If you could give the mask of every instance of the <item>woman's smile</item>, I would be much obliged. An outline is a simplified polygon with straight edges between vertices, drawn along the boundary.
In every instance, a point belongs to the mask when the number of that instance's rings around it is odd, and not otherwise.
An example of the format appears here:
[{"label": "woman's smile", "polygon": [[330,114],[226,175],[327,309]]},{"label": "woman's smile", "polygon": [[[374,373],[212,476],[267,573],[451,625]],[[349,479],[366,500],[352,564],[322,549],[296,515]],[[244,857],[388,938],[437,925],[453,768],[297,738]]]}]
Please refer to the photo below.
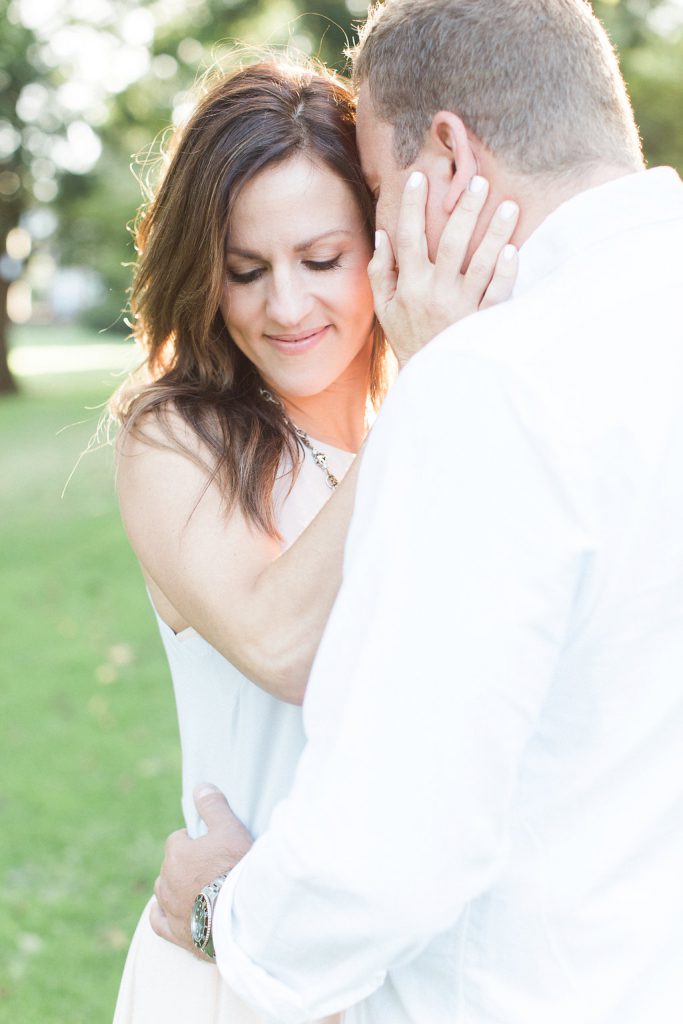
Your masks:
[{"label": "woman's smile", "polygon": [[294,355],[308,351],[328,335],[331,325],[328,324],[295,334],[266,334],[265,338],[279,351],[289,355]]}]

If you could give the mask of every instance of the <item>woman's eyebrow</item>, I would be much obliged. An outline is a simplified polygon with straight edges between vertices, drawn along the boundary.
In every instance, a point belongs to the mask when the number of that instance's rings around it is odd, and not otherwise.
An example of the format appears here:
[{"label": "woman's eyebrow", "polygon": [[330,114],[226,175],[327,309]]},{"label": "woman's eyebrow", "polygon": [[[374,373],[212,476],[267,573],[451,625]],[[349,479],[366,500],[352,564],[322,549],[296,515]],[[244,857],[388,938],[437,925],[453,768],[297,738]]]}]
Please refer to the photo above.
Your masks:
[{"label": "woman's eyebrow", "polygon": [[[337,235],[344,235],[351,236],[355,233],[347,229],[339,228],[334,228],[296,245],[293,250],[296,252],[301,252],[311,248],[317,243],[329,237]],[[229,246],[227,249],[227,253],[249,259],[256,260],[264,259],[261,254]]]},{"label": "woman's eyebrow", "polygon": [[308,249],[312,247],[317,243],[331,236],[343,234],[351,237],[353,233],[349,229],[335,228],[323,233],[294,247],[296,252],[300,252]]}]

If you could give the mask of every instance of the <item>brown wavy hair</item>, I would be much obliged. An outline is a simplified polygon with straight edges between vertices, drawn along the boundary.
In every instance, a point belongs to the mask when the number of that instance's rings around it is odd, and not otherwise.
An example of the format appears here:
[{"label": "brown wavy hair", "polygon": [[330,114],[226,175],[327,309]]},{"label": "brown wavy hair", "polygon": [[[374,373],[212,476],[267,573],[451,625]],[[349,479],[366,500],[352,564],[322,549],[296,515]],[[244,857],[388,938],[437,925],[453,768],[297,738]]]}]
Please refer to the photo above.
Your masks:
[{"label": "brown wavy hair", "polygon": [[[352,188],[369,237],[374,229],[373,203],[362,176],[355,138],[355,98],[348,83],[326,69],[273,59],[256,63],[219,78],[204,96],[186,126],[172,140],[169,163],[153,198],[140,214],[135,231],[137,259],[130,297],[134,336],[146,357],[140,371],[117,392],[110,403],[111,415],[124,429],[143,437],[142,418],[154,414],[170,444],[202,464],[221,489],[228,509],[237,503],[251,522],[276,535],[272,493],[283,464],[291,466],[293,479],[304,452],[283,409],[260,395],[264,383],[257,370],[231,339],[219,307],[225,280],[226,249],[231,212],[243,186],[267,167],[304,153],[326,165]],[[377,326],[368,389],[375,406],[383,397],[386,344]],[[209,459],[200,458],[174,427],[178,415],[197,437]]]}]

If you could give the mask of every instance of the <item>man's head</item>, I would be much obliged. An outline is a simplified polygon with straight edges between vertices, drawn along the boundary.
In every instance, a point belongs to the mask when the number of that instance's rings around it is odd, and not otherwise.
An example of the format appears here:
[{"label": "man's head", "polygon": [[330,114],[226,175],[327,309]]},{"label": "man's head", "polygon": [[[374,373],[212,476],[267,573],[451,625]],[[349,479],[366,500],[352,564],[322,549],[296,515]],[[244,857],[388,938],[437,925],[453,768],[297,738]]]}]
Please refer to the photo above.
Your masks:
[{"label": "man's head", "polygon": [[378,219],[392,234],[402,182],[412,168],[426,171],[430,185],[428,232],[431,249],[459,195],[477,171],[491,180],[493,196],[497,177],[510,181],[534,183],[545,189],[553,182],[584,178],[602,167],[623,168],[624,173],[643,167],[638,133],[615,55],[601,26],[584,0],[387,0],[371,12],[354,55],[354,75],[359,90],[359,141],[364,167],[373,190],[380,189]]}]

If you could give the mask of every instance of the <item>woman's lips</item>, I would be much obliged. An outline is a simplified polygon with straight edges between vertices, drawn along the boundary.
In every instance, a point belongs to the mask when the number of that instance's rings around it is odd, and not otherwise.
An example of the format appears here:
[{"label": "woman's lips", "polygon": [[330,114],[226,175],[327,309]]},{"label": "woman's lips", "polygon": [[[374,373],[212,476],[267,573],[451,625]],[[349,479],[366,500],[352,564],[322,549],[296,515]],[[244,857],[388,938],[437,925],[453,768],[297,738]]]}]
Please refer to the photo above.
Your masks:
[{"label": "woman's lips", "polygon": [[266,334],[265,336],[270,343],[279,351],[289,354],[296,354],[304,352],[316,345],[321,340],[328,330],[330,325],[325,325],[311,331],[303,332],[293,335],[280,335],[278,336]]}]

